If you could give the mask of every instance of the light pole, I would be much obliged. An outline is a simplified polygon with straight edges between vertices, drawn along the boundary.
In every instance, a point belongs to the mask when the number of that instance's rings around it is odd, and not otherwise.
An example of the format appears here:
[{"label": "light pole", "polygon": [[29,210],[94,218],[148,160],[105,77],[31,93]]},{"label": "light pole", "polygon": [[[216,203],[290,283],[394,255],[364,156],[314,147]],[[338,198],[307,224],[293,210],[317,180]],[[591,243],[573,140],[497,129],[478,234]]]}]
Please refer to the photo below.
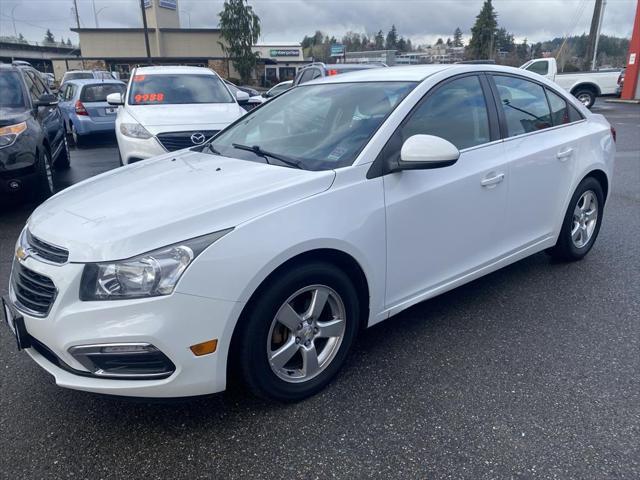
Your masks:
[{"label": "light pole", "polygon": [[13,26],[14,31],[14,35],[17,39],[17,33],[15,19],[14,13],[15,9],[19,6],[19,4],[15,4],[17,5],[14,5],[11,11],[11,15]]},{"label": "light pole", "polygon": [[95,18],[96,28],[99,28],[99,21],[98,17],[101,12],[106,9],[110,8],[108,5],[97,10],[97,12],[95,12]]}]

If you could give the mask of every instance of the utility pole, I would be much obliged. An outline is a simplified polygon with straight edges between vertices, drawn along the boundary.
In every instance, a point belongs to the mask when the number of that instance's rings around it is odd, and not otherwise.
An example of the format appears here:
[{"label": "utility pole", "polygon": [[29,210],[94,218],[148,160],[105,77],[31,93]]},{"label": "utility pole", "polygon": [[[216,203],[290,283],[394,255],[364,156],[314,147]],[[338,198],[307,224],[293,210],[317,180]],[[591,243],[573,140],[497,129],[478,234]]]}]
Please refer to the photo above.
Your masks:
[{"label": "utility pole", "polygon": [[[147,59],[147,63],[151,65],[151,57],[149,41],[147,21],[145,8],[144,4],[144,0],[140,0],[140,6],[142,14],[143,25],[146,50]],[[156,31],[157,36],[159,32]]]},{"label": "utility pole", "polygon": [[[77,28],[79,31],[80,27],[80,21],[78,8],[77,4],[77,0],[73,0],[74,7],[73,7],[75,15]],[[84,59],[81,52],[81,62],[82,68],[84,71],[85,67],[85,64]]]},{"label": "utility pole", "polygon": [[98,28],[99,28],[98,19],[96,11],[95,0],[92,0],[92,5],[94,17],[95,27]]},{"label": "utility pole", "polygon": [[586,54],[584,60],[584,68],[593,70],[595,67],[595,62],[597,54],[597,47],[602,20],[603,6],[603,0],[595,0],[594,12],[592,18]]}]

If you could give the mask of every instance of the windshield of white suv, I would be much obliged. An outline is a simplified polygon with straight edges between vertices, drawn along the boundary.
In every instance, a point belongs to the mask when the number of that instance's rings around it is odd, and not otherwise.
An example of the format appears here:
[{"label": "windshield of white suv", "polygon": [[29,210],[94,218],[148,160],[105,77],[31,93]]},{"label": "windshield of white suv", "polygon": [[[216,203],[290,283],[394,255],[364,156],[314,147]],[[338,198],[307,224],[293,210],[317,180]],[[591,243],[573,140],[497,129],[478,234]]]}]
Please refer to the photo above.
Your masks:
[{"label": "windshield of white suv", "polygon": [[412,82],[361,82],[355,83],[336,83],[305,85],[289,90],[265,104],[216,137],[211,144],[212,151],[231,157],[256,161],[265,161],[279,165],[292,165],[309,170],[325,170],[351,165],[360,151],[393,110],[416,85]]},{"label": "windshield of white suv", "polygon": [[157,74],[149,75],[139,74],[132,77],[129,99],[129,105],[182,104],[228,103],[234,103],[234,99],[219,78],[212,74]]}]

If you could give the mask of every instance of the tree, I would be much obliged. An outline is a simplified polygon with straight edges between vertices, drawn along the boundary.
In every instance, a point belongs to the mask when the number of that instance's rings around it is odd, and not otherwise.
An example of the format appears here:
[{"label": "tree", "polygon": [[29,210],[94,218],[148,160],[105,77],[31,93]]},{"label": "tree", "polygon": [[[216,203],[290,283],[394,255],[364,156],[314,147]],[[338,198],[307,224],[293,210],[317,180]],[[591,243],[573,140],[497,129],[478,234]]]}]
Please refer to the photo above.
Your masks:
[{"label": "tree", "polygon": [[25,38],[22,33],[19,33],[18,38],[18,42],[21,43],[27,43],[26,39]]},{"label": "tree", "polygon": [[395,50],[397,47],[398,38],[397,31],[395,25],[392,25],[391,29],[388,33],[386,37],[385,49],[389,50]]},{"label": "tree", "polygon": [[462,37],[462,33],[461,29],[458,27],[454,30],[453,37],[453,46],[456,47],[462,47],[463,45]]},{"label": "tree", "polygon": [[247,83],[258,60],[258,54],[253,52],[252,48],[260,36],[260,20],[252,7],[247,4],[247,0],[225,0],[223,10],[219,14],[220,20],[219,24],[222,38],[224,42],[219,42],[224,52],[231,60],[243,83]]},{"label": "tree", "polygon": [[50,29],[47,29],[43,42],[45,43],[49,43],[50,44],[55,43],[55,38]]},{"label": "tree", "polygon": [[485,0],[482,8],[476,19],[475,23],[471,30],[472,35],[467,48],[468,56],[473,59],[486,59],[493,58],[495,50],[495,39],[497,31],[497,14],[494,9],[491,0]]},{"label": "tree", "polygon": [[438,38],[435,45],[437,46],[445,44],[444,43],[444,42],[442,38]]},{"label": "tree", "polygon": [[66,44],[68,46],[72,46],[72,42],[71,42],[70,38],[68,38]]},{"label": "tree", "polygon": [[384,43],[384,35],[381,29],[379,31],[376,35],[374,41],[376,51],[377,50],[383,50],[385,46]]},{"label": "tree", "polygon": [[397,44],[397,48],[399,52],[403,52],[403,53],[407,51],[407,44],[405,39],[401,36],[398,41]]},{"label": "tree", "polygon": [[451,38],[448,37],[446,41],[446,43],[447,47],[451,47],[452,45],[452,43]]}]

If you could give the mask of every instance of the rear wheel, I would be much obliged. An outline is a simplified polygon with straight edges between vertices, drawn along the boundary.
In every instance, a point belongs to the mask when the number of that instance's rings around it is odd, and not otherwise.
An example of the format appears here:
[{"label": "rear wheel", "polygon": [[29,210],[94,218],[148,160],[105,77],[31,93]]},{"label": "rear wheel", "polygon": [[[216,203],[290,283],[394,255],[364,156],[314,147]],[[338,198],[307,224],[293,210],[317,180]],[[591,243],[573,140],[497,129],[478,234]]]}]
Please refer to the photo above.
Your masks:
[{"label": "rear wheel", "polygon": [[557,243],[549,252],[555,258],[565,261],[573,261],[582,259],[594,245],[602,222],[602,211],[604,204],[604,195],[600,184],[594,177],[587,177],[580,184],[574,193],[569,205]]},{"label": "rear wheel", "polygon": [[594,104],[596,100],[596,95],[594,91],[590,89],[584,88],[574,92],[574,96],[586,107],[590,109]]},{"label": "rear wheel", "polygon": [[329,264],[315,263],[298,267],[286,272],[264,290],[245,316],[245,323],[240,326],[237,359],[244,382],[255,395],[281,401],[297,401],[314,394],[327,385],[338,372],[345,360],[358,329],[359,305],[356,291],[348,277],[339,269]]}]

